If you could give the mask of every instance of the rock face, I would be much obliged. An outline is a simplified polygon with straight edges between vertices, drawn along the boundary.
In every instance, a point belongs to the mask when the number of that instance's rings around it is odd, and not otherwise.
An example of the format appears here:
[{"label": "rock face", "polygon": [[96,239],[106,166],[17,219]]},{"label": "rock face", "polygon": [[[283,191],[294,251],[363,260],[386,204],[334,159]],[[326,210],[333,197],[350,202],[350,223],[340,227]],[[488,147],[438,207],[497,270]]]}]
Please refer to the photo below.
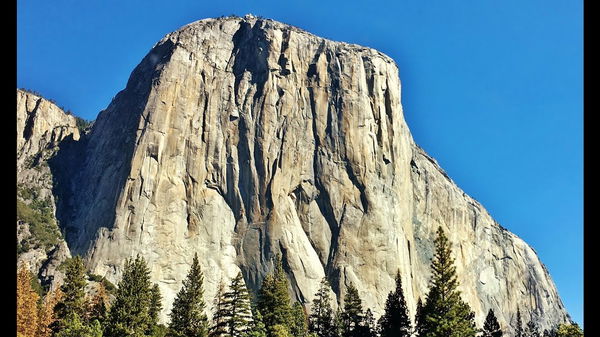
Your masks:
[{"label": "rock face", "polygon": [[[17,160],[16,164],[17,172],[17,193],[18,207],[17,222],[18,264],[26,264],[32,272],[38,275],[43,284],[53,289],[64,275],[56,269],[60,263],[70,256],[70,252],[57,227],[55,215],[56,210],[55,206],[53,174],[47,162],[58,153],[61,143],[79,140],[80,136],[75,117],[67,114],[53,103],[33,93],[17,89]],[[39,220],[35,223],[30,223],[26,221],[36,216]],[[22,213],[35,215],[22,217]],[[48,235],[53,235],[53,239],[47,239]],[[45,240],[40,243],[42,235]]]},{"label": "rock face", "polygon": [[210,304],[220,281],[228,282],[240,269],[249,287],[255,291],[273,266],[272,257],[281,252],[295,299],[309,306],[322,278],[327,276],[340,303],[351,281],[358,289],[364,305],[380,316],[388,293],[394,286],[394,274],[400,269],[409,308],[414,317],[417,299],[426,296],[435,230],[441,225],[452,241],[463,297],[475,311],[479,326],[491,307],[504,327],[513,324],[519,307],[526,323],[532,317],[542,328],[569,320],[551,278],[531,247],[496,223],[481,205],[461,191],[434,161],[414,143],[403,117],[397,66],[392,59],[375,50],[355,45],[330,41],[281,23],[248,16],[201,20],[169,34],[156,44],[133,72],[124,90],[101,112],[84,145],[63,151],[66,159],[78,158],[78,164],[66,168],[57,193],[62,201],[58,214],[72,252],[84,254],[92,271],[116,283],[120,277],[125,259],[139,253],[149,262],[153,280],[159,284],[164,300],[164,319],[197,251],[205,274],[205,297]]}]

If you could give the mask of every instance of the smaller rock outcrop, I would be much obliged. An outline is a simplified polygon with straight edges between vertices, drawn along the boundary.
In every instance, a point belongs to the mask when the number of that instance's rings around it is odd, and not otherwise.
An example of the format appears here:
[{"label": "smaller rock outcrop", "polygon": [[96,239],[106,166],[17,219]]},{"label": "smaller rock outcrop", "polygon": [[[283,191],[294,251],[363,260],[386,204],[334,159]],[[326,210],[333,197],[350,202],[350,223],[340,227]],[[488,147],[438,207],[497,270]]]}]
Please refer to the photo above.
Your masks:
[{"label": "smaller rock outcrop", "polygon": [[36,274],[44,286],[53,289],[63,276],[58,267],[66,258],[70,257],[70,252],[61,234],[56,216],[55,198],[53,194],[54,180],[48,161],[55,156],[63,142],[79,140],[80,134],[75,117],[66,113],[54,103],[34,93],[17,89],[17,235],[17,265],[25,264],[31,272]]}]

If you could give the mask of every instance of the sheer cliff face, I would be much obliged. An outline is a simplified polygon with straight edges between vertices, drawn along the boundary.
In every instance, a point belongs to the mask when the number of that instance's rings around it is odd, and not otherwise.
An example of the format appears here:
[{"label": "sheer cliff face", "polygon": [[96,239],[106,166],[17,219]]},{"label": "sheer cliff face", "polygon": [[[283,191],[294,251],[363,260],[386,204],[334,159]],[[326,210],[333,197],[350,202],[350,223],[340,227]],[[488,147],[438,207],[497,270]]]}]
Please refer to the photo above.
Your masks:
[{"label": "sheer cliff face", "polygon": [[139,253],[149,262],[153,280],[160,285],[167,314],[195,253],[199,255],[205,276],[206,298],[209,304],[220,281],[227,282],[241,269],[249,287],[256,290],[271,267],[274,254],[281,253],[297,301],[311,302],[321,279],[327,276],[340,302],[351,281],[358,288],[364,304],[380,316],[396,271],[400,269],[411,314],[426,291],[435,230],[440,224],[452,240],[463,297],[475,311],[480,324],[491,307],[505,326],[513,323],[519,307],[526,322],[533,314],[543,327],[567,320],[567,315],[549,275],[530,246],[495,223],[483,207],[462,192],[413,141],[403,117],[397,66],[390,58],[373,49],[326,40],[278,22],[247,17],[202,20],[184,27],[160,40],[132,74],[127,86],[98,118],[79,157],[81,164],[71,177],[75,182],[68,191],[71,207],[62,211],[61,220],[71,230],[66,234],[72,251],[86,253],[93,272],[118,281],[125,259]]}]

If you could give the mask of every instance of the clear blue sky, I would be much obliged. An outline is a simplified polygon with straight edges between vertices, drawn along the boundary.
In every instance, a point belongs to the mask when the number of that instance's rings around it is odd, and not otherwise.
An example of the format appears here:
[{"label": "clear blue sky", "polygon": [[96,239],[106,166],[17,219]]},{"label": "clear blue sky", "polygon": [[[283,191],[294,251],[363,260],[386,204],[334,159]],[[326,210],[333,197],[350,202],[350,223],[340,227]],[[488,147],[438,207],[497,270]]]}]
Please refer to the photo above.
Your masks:
[{"label": "clear blue sky", "polygon": [[18,86],[36,90],[86,119],[93,119],[125,85],[130,73],[155,42],[178,27],[202,18],[252,13],[294,25],[324,37],[373,47],[392,57],[399,65],[405,117],[417,143],[435,158],[461,188],[483,204],[496,220],[530,244],[550,271],[565,305],[575,321],[583,322],[583,0],[491,0],[431,1],[407,0],[383,2],[373,1],[214,1],[133,1],[17,0]]}]

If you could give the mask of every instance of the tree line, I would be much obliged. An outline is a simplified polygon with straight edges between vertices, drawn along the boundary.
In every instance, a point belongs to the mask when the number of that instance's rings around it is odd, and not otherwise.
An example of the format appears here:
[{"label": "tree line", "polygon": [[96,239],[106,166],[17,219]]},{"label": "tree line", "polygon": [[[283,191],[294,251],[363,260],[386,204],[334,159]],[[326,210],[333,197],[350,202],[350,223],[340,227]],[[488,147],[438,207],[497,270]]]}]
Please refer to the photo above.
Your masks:
[{"label": "tree line", "polygon": [[[275,269],[265,277],[256,298],[251,297],[240,272],[227,286],[220,284],[212,305],[213,316],[210,320],[205,312],[208,307],[204,301],[203,276],[198,259],[195,254],[190,270],[175,299],[166,325],[159,323],[159,314],[162,309],[162,298],[157,284],[152,284],[146,262],[139,255],[126,261],[122,278],[117,287],[114,300],[110,301],[105,287],[100,283],[94,296],[86,296],[86,277],[83,260],[78,256],[68,260],[63,284],[55,291],[48,293],[43,299],[33,290],[30,273],[24,268],[19,269],[17,276],[17,337],[143,337],[344,337],[498,337],[505,336],[491,308],[482,327],[477,329],[474,319],[474,313],[466,302],[462,300],[449,241],[440,227],[434,242],[435,251],[431,264],[432,275],[428,292],[423,303],[419,298],[415,319],[410,319],[403,291],[400,271],[395,276],[395,289],[388,294],[383,315],[376,322],[370,309],[364,310],[358,291],[352,283],[347,284],[343,305],[337,310],[333,310],[330,286],[326,278],[323,279],[312,303],[312,309],[309,314],[300,303],[291,301],[288,291],[289,284],[279,255],[275,260]],[[576,324],[568,325],[563,324],[554,329],[541,332],[533,320],[523,326],[518,310],[515,337],[583,337],[583,332]]]}]

